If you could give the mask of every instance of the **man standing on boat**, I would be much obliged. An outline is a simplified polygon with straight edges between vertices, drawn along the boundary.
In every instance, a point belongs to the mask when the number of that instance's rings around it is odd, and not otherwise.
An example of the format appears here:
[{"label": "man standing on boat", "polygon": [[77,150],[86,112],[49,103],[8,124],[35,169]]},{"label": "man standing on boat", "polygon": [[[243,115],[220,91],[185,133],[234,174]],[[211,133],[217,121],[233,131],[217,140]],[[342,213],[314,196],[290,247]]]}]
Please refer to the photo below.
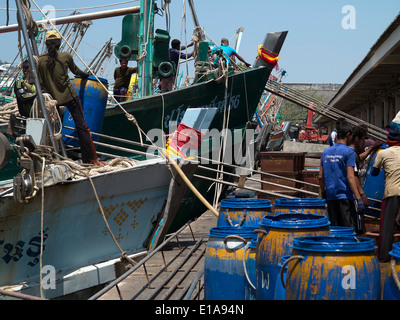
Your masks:
[{"label": "man standing on boat", "polygon": [[[250,65],[252,64],[247,63],[234,49],[229,46],[229,40],[225,38],[221,38],[221,45],[219,48],[223,49],[223,54],[227,61],[228,65],[232,62],[236,65],[235,61],[236,63],[235,57],[236,57],[248,67],[252,66]],[[210,51],[214,54],[213,56],[215,59],[214,64],[217,68],[218,66],[218,57],[216,53],[217,48],[219,47],[215,47]]]},{"label": "man standing on boat", "polygon": [[336,143],[331,147],[324,150],[321,159],[320,171],[318,176],[320,184],[322,196],[327,199],[327,206],[329,218],[332,226],[347,226],[352,227],[357,231],[356,224],[357,213],[364,214],[365,210],[365,206],[356,184],[355,177],[354,168],[356,164],[356,152],[348,146],[352,137],[352,127],[346,122],[341,122],[337,128],[337,134]]},{"label": "man standing on boat", "polygon": [[114,81],[115,79],[113,94],[114,92],[114,97],[118,102],[127,101],[128,89],[130,85],[131,77],[134,74],[138,72],[137,67],[128,67],[128,63],[129,59],[124,58],[120,60],[120,67],[117,67],[114,71]]},{"label": "man standing on boat", "polygon": [[[179,61],[179,59],[187,59],[193,56],[193,52],[187,54],[183,51],[185,50],[189,47],[194,46],[193,42],[186,46],[180,46],[181,44],[179,40],[175,39],[171,41],[171,48],[169,48],[169,58],[175,65],[176,71],[178,71]],[[166,92],[171,91],[176,78],[175,76],[170,76],[172,77],[167,77],[162,79],[161,82],[161,92]]]},{"label": "man standing on boat", "polygon": [[373,165],[372,176],[377,176],[383,167],[385,174],[385,186],[383,199],[385,202],[385,208],[384,215],[381,215],[381,236],[379,248],[379,262],[388,262],[390,259],[389,251],[392,249],[393,233],[395,222],[399,225],[400,221],[399,208],[400,210],[400,128],[400,111],[393,120],[387,137],[388,149],[380,150],[377,155]]},{"label": "man standing on boat", "polygon": [[98,160],[96,152],[90,133],[89,129],[86,124],[82,106],[77,94],[69,80],[68,69],[74,74],[83,77],[88,77],[89,75],[81,70],[76,66],[70,53],[66,52],[58,52],[61,44],[61,37],[57,30],[51,30],[46,32],[46,42],[47,52],[39,56],[38,67],[38,74],[40,83],[43,87],[57,102],[57,106],[66,106],[68,109],[74,121],[79,139],[83,162],[93,164],[101,167],[105,165]]},{"label": "man standing on boat", "polygon": [[20,67],[23,72],[23,78],[16,81],[14,87],[14,91],[16,96],[18,107],[19,112],[21,116],[29,117],[31,108],[36,97],[36,88],[34,84],[34,80],[31,72],[28,60],[24,60]]}]

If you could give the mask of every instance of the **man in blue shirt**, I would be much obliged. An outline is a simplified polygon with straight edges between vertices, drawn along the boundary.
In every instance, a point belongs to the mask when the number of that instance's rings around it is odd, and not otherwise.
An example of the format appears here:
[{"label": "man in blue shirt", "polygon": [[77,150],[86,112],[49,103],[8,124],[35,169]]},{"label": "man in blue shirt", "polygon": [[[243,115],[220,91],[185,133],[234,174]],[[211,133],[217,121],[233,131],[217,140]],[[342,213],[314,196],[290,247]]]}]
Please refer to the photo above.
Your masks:
[{"label": "man in blue shirt", "polygon": [[[234,49],[229,46],[229,40],[225,38],[221,38],[221,44],[220,48],[223,50],[223,56],[226,58],[228,65],[232,62],[235,63],[235,57],[236,57],[241,61],[248,67],[252,66],[250,65],[252,64],[247,63]],[[217,68],[218,66],[218,57],[215,53],[218,48],[219,47],[215,47],[210,51],[215,55],[213,55],[215,59],[214,64]]]},{"label": "man in blue shirt", "polygon": [[319,177],[321,192],[326,199],[329,218],[332,226],[349,226],[357,230],[356,225],[357,212],[361,214],[365,212],[365,207],[360,194],[358,190],[355,178],[354,169],[356,162],[356,154],[354,150],[347,146],[350,142],[352,137],[352,128],[346,121],[337,126],[337,133],[336,142],[332,147],[325,149],[322,155]]}]

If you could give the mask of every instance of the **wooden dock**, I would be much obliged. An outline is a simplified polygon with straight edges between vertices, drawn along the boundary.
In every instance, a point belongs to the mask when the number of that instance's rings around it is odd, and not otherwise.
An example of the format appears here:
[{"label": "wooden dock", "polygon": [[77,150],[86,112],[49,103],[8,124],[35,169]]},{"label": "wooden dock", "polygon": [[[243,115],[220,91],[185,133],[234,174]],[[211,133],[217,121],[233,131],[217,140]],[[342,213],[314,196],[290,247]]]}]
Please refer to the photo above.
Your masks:
[{"label": "wooden dock", "polygon": [[204,299],[203,286],[204,282],[203,277],[204,255],[207,244],[209,229],[216,226],[217,218],[209,211],[207,211],[195,221],[192,222],[176,235],[171,237],[170,241],[160,250],[156,253],[127,277],[98,298],[97,300],[187,300]]},{"label": "wooden dock", "polygon": [[[109,289],[96,298],[96,300],[184,300],[204,300],[204,268],[205,251],[207,246],[209,229],[217,225],[217,219],[211,211],[206,211],[203,215],[183,228],[175,234],[168,237],[167,243],[161,244],[158,248],[163,247],[159,250],[155,249],[153,253],[151,251],[133,267],[134,271],[130,273],[127,277],[115,284],[109,285]],[[384,283],[388,274],[388,263],[380,263],[382,293]],[[261,184],[254,181],[246,181],[246,185],[256,188],[261,189]],[[238,197],[242,194],[248,194],[248,190],[236,188],[235,192]]]}]

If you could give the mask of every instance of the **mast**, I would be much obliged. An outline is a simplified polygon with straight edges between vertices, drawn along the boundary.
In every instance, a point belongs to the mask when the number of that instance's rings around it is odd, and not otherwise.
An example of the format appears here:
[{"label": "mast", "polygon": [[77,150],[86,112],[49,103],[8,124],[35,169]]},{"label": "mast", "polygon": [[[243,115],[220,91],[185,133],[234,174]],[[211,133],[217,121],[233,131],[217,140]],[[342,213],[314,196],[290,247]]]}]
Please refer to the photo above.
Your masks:
[{"label": "mast", "polygon": [[42,112],[44,116],[51,143],[53,147],[54,151],[58,152],[58,149],[53,132],[53,130],[50,124],[50,120],[46,109],[41,87],[39,82],[38,75],[33,55],[33,51],[31,45],[36,44],[36,42],[31,40],[33,39],[28,36],[26,21],[23,12],[22,6],[20,0],[15,0],[17,8],[17,13],[18,21],[21,27],[22,32],[28,57],[29,64],[32,72],[37,92],[37,96]]},{"label": "mast", "polygon": [[203,34],[194,6],[193,0],[188,0],[188,2],[192,15],[193,21],[195,26],[195,30],[194,32],[198,39],[198,41],[201,41],[203,38]]},{"label": "mast", "polygon": [[141,22],[139,26],[139,47],[141,50],[140,57],[138,63],[138,86],[139,92],[141,97],[151,94],[152,74],[153,52],[153,40],[154,18],[154,12],[153,1],[141,0],[140,8]]}]

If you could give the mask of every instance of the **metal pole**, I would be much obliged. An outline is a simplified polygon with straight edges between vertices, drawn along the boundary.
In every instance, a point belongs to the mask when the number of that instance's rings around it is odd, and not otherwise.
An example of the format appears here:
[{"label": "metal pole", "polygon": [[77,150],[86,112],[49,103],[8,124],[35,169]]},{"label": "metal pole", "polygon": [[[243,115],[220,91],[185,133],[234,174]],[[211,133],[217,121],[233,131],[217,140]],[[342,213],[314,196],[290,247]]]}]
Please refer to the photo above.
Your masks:
[{"label": "metal pole", "polygon": [[[132,13],[138,13],[140,10],[140,6],[135,6],[131,7],[111,10],[90,13],[84,14],[80,14],[69,16],[52,19],[51,18],[51,22],[56,25],[65,24],[83,21],[100,19],[118,16],[124,15]],[[18,23],[13,25],[5,26],[0,27],[0,33],[14,32],[18,30]],[[44,20],[36,21],[36,23],[41,24],[45,24],[49,22],[49,19],[42,19]]]},{"label": "metal pole", "polygon": [[[298,198],[296,197],[295,197],[278,193],[274,192],[270,192],[268,191],[255,188],[246,186],[243,186],[242,190],[243,189],[254,191],[261,193],[279,197],[291,199]],[[215,179],[208,177],[195,174],[194,173],[193,177],[215,182],[216,183],[218,183],[230,186],[237,187],[237,184],[222,180]],[[301,191],[301,189],[298,190]]]},{"label": "metal pole", "polygon": [[195,10],[193,0],[188,0],[188,1],[191,11],[195,26],[196,27],[200,26]]},{"label": "metal pole", "polygon": [[[189,259],[192,255],[197,249],[199,247],[203,240],[204,239],[200,238],[193,247],[180,262],[162,282],[153,290],[149,296],[147,296],[145,300],[153,300],[155,296],[156,296],[166,283],[168,283],[171,279],[178,271]],[[165,297],[160,300],[162,300],[166,298],[172,293],[171,290],[168,290]],[[170,287],[173,289],[172,291],[177,287]]]},{"label": "metal pole", "polygon": [[204,267],[202,267],[197,274],[190,287],[185,297],[184,296],[184,300],[190,300],[191,297],[193,293],[198,282],[204,273]]},{"label": "metal pole", "polygon": [[[146,49],[146,43],[147,27],[147,18],[148,20],[147,11],[147,2],[148,1],[144,0],[141,2],[142,14],[142,39],[141,37],[142,45],[142,51],[143,53]],[[141,97],[144,97],[146,94],[146,57],[142,57],[141,66]]]},{"label": "metal pole", "polygon": [[36,67],[33,56],[32,47],[28,44],[30,44],[30,39],[27,31],[27,27],[20,0],[15,0],[17,8],[17,12],[19,23],[20,23],[28,57],[28,59],[33,76],[35,85],[37,92],[37,97],[45,119],[48,131],[52,145],[55,151],[58,152],[57,146],[50,123],[50,120],[46,109],[41,87],[39,82],[38,75]]},{"label": "metal pole", "polygon": [[21,293],[8,290],[0,289],[0,294],[6,296],[8,296],[16,298],[23,300],[49,300],[47,299],[38,297]]}]

